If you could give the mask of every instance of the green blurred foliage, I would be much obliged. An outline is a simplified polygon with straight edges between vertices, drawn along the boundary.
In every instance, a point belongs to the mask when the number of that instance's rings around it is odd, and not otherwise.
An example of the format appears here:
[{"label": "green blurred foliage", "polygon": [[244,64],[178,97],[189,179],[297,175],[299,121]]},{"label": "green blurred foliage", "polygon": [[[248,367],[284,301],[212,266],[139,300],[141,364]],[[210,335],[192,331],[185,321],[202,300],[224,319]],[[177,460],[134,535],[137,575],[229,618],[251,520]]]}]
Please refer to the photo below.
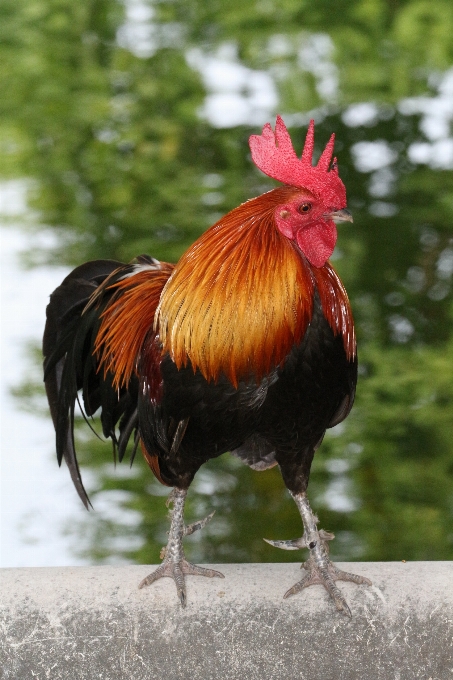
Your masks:
[{"label": "green blurred foliage", "polygon": [[[76,265],[95,257],[128,260],[144,251],[163,260],[176,261],[192,241],[224,212],[275,185],[251,164],[246,140],[260,129],[252,112],[241,125],[217,127],[203,112],[207,99],[224,89],[202,70],[214,60],[228,61],[247,75],[237,95],[251,101],[254,77],[268,78],[275,91],[275,108],[289,123],[295,148],[301,149],[309,116],[315,115],[318,153],[332,131],[337,133],[336,151],[355,222],[341,229],[334,263],[348,288],[357,322],[361,368],[356,405],[346,423],[329,432],[313,464],[310,494],[323,526],[337,533],[331,552],[336,559],[448,559],[453,557],[453,368],[451,279],[453,268],[453,192],[451,164],[413,162],[408,151],[414,143],[427,143],[422,111],[403,105],[408,97],[435,97],[453,63],[453,5],[442,0],[354,1],[260,0],[252,5],[236,0],[160,0],[122,3],[111,0],[3,0],[0,6],[0,141],[2,177],[28,177],[30,206],[38,217],[36,231],[51,228],[58,237],[55,248],[29,253],[29,261]],[[295,555],[270,548],[261,538],[292,538],[301,533],[299,518],[276,469],[263,473],[252,472],[227,455],[202,468],[189,495],[188,520],[218,510],[208,528],[187,540],[188,555],[199,562],[293,560]],[[131,468],[109,465],[109,445],[98,442],[82,421],[77,428],[82,469],[90,468],[89,485],[97,513],[92,513],[76,531],[78,551],[97,561],[157,562],[166,537],[165,488],[156,483],[140,459]],[[30,383],[19,392],[23,402],[37,399]],[[352,105],[364,105],[366,114],[354,121]],[[372,162],[378,144],[387,161]],[[127,34],[138,15],[141,33]]]}]

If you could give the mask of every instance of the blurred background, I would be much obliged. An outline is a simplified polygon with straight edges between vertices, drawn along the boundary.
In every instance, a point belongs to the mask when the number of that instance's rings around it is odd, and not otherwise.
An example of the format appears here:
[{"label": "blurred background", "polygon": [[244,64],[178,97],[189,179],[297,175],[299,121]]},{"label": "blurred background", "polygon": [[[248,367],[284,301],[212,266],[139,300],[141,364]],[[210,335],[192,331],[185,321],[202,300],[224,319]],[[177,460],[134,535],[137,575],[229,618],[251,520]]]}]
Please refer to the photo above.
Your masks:
[{"label": "blurred background", "polygon": [[[290,129],[295,149],[301,150],[309,117],[315,117],[318,154],[333,130],[337,133],[336,152],[355,224],[341,226],[333,261],[350,295],[358,330],[360,373],[356,405],[346,422],[329,431],[314,461],[308,495],[323,527],[336,533],[330,552],[338,560],[425,560],[453,558],[453,140],[453,4],[447,0],[257,0],[122,0],[2,0],[0,7],[0,202],[2,279],[1,480],[1,566],[158,562],[168,526],[164,501],[169,489],[159,486],[141,460],[113,467],[110,444],[97,440],[83,422],[77,428],[82,473],[95,510],[87,514],[70,483],[68,471],[57,467],[52,426],[43,393],[39,345],[48,297],[70,268],[95,257],[128,260],[141,253],[175,262],[191,242],[223,213],[275,185],[252,165],[246,140],[280,112]],[[293,561],[299,556],[269,547],[261,538],[289,539],[301,535],[300,519],[276,469],[257,474],[227,454],[203,467],[190,490],[187,521],[217,510],[211,525],[186,540],[188,558],[200,562]]]}]

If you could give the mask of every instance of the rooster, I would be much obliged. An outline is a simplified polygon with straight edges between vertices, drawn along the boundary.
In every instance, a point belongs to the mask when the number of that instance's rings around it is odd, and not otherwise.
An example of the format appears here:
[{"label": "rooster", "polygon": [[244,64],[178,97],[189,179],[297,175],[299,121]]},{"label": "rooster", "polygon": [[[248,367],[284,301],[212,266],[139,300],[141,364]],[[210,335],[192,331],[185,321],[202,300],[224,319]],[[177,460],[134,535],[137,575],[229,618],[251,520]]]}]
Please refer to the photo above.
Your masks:
[{"label": "rooster", "polygon": [[352,313],[345,288],[329,261],[337,240],[336,222],[352,221],[333,149],[335,135],[331,136],[316,166],[312,164],[315,122],[310,122],[301,159],[296,155],[283,120],[278,115],[274,132],[268,123],[260,135],[250,136],[252,160],[261,171],[284,184],[235,208],[202,234],[175,266],[143,255],[130,264],[107,260],[89,262],[75,269],[51,295],[43,341],[45,387],[56,432],[56,448],[59,465],[64,457],[79,496],[88,509],[90,503],[81,479],[74,443],[74,411],[80,390],[86,418],[100,409],[103,434],[112,439],[121,461],[131,437],[134,456],[138,446],[158,481],[173,488],[166,504],[173,503],[169,536],[161,565],[140,583],[141,588],[164,576],[173,577],[182,606],[186,603],[185,575],[223,576],[220,572],[194,565],[184,558],[183,537],[205,526],[213,515],[187,526],[184,522],[184,504],[189,487],[201,464],[228,451],[256,470],[264,470],[278,464],[285,484],[300,511],[304,532],[300,539],[267,542],[287,550],[309,548],[304,577],[285,593],[285,598],[315,583],[324,585],[339,611],[351,616],[349,608],[335,582],[339,580],[370,584],[369,579],[339,570],[329,559],[328,544],[334,535],[318,528],[306,494],[311,464],[326,431],[346,418],[353,404],[357,377],[356,343]]}]

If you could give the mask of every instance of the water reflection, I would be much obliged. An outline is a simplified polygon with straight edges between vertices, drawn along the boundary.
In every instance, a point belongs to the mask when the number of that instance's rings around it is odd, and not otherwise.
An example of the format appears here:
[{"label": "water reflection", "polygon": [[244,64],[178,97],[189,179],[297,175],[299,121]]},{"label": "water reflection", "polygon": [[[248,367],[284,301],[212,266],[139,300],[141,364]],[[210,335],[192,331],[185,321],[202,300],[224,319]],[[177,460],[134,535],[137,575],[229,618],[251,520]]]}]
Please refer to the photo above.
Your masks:
[{"label": "water reflection", "polygon": [[[1,363],[1,425],[0,484],[0,567],[73,565],[87,563],[73,554],[70,537],[63,535],[66,522],[82,518],[83,512],[65,470],[58,469],[53,448],[53,426],[47,416],[42,416],[43,401],[35,402],[33,410],[24,412],[9,391],[24,380],[41,380],[39,364],[33,363],[27,350],[29,342],[39,341],[49,292],[64,275],[67,269],[25,271],[20,265],[19,255],[29,246],[29,238],[16,226],[0,227],[1,249],[2,338]],[[3,200],[1,213],[22,213],[21,202],[23,191],[21,186],[7,187],[5,192],[0,191]]]}]

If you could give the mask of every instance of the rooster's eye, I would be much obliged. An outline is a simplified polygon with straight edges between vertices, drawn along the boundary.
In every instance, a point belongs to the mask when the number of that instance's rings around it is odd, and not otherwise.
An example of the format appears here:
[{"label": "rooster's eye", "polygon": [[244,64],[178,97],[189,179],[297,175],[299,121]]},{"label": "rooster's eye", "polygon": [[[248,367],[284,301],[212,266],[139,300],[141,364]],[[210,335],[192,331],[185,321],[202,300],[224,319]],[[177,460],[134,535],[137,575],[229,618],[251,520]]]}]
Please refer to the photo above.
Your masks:
[{"label": "rooster's eye", "polygon": [[298,211],[302,214],[308,213],[312,208],[312,204],[307,202],[305,202],[299,206]]}]

